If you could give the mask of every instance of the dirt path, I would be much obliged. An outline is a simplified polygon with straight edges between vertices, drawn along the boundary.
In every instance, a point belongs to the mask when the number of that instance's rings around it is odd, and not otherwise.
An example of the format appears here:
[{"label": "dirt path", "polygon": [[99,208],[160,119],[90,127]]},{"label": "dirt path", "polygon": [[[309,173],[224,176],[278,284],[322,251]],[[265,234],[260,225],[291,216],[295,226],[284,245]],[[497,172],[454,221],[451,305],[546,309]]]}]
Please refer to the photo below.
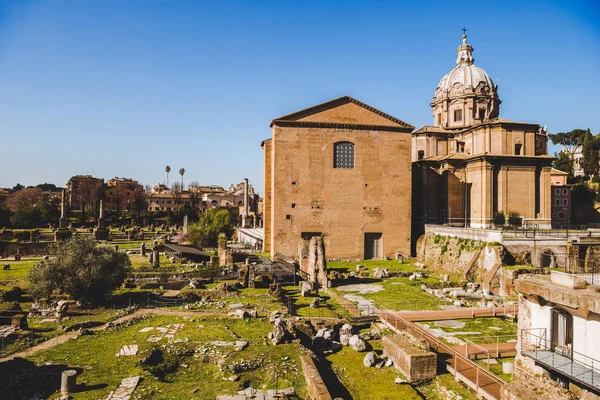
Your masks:
[{"label": "dirt path", "polygon": [[[108,327],[110,323],[121,323],[140,315],[150,314],[157,315],[190,316],[226,316],[228,313],[217,313],[213,312],[209,313],[194,311],[184,311],[165,309],[141,309],[132,313],[116,319],[106,324],[91,328],[88,329],[95,332],[104,330]],[[55,337],[38,344],[27,349],[10,355],[0,359],[0,363],[11,360],[18,357],[26,358],[39,352],[49,349],[78,337],[81,333],[78,331],[72,331]]]}]

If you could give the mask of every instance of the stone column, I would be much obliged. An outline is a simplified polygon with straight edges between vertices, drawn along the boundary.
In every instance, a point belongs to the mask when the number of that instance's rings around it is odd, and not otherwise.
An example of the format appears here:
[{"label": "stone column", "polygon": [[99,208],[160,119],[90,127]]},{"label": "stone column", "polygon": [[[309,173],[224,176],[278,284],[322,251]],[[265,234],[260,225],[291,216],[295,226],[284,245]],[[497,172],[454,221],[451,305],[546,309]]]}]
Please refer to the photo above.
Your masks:
[{"label": "stone column", "polygon": [[61,197],[61,215],[59,221],[59,229],[65,229],[66,227],[65,208],[65,192],[63,189]]},{"label": "stone column", "polygon": [[77,372],[76,370],[67,370],[62,372],[61,379],[61,395],[67,395],[76,390],[76,386]]},{"label": "stone column", "polygon": [[244,216],[247,218],[249,214],[249,202],[248,183],[248,178],[245,178],[244,181]]}]

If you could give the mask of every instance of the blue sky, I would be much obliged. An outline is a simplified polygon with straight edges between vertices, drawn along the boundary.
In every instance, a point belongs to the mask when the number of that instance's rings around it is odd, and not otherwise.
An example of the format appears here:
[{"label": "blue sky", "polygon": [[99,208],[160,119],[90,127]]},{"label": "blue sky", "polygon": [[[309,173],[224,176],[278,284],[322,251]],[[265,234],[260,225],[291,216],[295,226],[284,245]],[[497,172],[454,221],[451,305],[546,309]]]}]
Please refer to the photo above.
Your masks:
[{"label": "blue sky", "polygon": [[90,174],[101,177],[126,176],[152,185],[165,180],[164,166],[186,169],[185,180],[227,186],[246,177],[263,193],[262,140],[270,137],[269,123],[273,118],[347,94],[418,127],[432,122],[429,104],[440,78],[453,67],[462,27],[466,25],[476,64],[485,69],[499,86],[502,118],[546,124],[551,133],[585,127],[600,134],[600,3],[594,1],[536,2],[518,1],[408,2],[392,1],[142,1],[76,0],[34,1],[0,1],[0,187],[48,182],[63,185],[74,174]]}]

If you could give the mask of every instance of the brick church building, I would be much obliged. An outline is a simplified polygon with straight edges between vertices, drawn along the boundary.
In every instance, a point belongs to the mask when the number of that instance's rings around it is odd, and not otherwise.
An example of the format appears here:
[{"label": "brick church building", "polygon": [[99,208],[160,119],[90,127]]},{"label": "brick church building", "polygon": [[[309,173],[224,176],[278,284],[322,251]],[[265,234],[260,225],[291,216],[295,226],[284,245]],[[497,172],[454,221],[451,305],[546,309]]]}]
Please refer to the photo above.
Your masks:
[{"label": "brick church building", "polygon": [[458,47],[456,65],[438,84],[431,104],[434,124],[417,130],[411,125],[350,97],[346,96],[275,119],[271,123],[272,137],[262,142],[265,163],[264,230],[264,249],[272,254],[295,258],[300,238],[323,234],[328,258],[364,259],[393,257],[397,254],[410,255],[411,246],[422,233],[425,224],[441,224],[477,228],[489,228],[495,212],[517,212],[526,224],[547,228],[551,224],[550,191],[551,157],[547,155],[547,134],[539,125],[499,119],[500,103],[497,87],[486,72],[474,64],[473,49],[464,34],[462,44]]}]

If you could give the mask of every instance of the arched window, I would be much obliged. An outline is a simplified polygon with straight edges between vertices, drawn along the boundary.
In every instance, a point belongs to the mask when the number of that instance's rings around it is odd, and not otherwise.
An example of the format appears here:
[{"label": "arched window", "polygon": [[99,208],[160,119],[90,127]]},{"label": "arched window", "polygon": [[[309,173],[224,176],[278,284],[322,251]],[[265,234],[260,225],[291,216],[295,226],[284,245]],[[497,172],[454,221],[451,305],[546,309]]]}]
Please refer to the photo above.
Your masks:
[{"label": "arched window", "polygon": [[354,169],[354,144],[350,142],[338,142],[334,144],[334,168],[339,168]]}]

